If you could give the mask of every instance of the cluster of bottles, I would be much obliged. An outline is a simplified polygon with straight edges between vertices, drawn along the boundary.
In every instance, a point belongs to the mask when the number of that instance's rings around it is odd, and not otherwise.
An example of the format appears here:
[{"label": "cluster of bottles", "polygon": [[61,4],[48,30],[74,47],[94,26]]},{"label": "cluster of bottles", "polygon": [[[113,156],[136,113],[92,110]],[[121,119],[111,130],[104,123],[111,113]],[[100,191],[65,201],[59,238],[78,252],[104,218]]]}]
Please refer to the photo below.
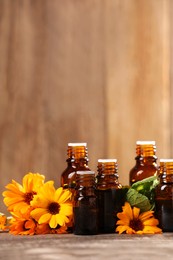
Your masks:
[{"label": "cluster of bottles", "polygon": [[[73,233],[77,235],[93,235],[99,233],[114,233],[116,227],[117,213],[121,211],[124,201],[122,195],[122,186],[119,182],[117,159],[98,159],[97,174],[89,168],[88,163],[89,161],[88,156],[87,143],[68,143],[67,156],[67,167],[61,175],[61,186],[65,189],[67,188],[71,190],[73,198],[74,220]],[[136,165],[131,170],[129,174],[129,181],[130,185],[136,182],[155,175],[159,178],[160,182],[155,191],[156,208],[155,212],[163,231],[173,231],[173,159],[161,159],[159,168],[157,165],[156,146],[154,141],[136,141]]]}]

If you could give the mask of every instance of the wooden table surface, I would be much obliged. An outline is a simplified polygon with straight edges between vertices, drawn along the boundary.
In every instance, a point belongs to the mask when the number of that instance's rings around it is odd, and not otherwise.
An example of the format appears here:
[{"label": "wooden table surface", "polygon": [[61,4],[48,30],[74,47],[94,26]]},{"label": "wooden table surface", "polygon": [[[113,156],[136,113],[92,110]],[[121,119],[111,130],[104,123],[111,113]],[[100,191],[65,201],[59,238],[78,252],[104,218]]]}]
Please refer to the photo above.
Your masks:
[{"label": "wooden table surface", "polygon": [[0,260],[16,260],[20,259],[29,260],[27,259],[35,260],[39,260],[43,259],[47,260],[60,259],[69,260],[79,259],[86,260],[90,259],[109,260],[114,259],[127,260],[134,259],[132,260],[155,259],[165,259],[173,259],[173,233],[167,233],[155,235],[128,235],[124,234],[120,235],[116,234],[108,234],[92,236],[77,236],[72,234],[54,235],[19,236],[11,235],[7,233],[0,233]]}]

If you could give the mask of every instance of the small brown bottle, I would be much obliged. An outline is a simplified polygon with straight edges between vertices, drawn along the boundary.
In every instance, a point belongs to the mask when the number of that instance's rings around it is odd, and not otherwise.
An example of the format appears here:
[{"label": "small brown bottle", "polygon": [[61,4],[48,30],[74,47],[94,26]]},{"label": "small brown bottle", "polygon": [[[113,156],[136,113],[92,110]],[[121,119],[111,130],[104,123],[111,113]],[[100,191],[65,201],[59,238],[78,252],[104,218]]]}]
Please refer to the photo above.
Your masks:
[{"label": "small brown bottle", "polygon": [[67,188],[74,189],[75,185],[75,179],[76,171],[81,170],[86,171],[90,170],[88,166],[88,160],[89,162],[88,155],[87,144],[85,143],[68,143],[68,147],[67,152],[68,157],[66,161],[67,161],[68,165],[64,172],[62,173],[61,178],[61,185],[63,188]]},{"label": "small brown bottle", "polygon": [[123,203],[120,197],[120,190],[122,189],[122,185],[119,183],[118,178],[118,167],[117,160],[115,159],[99,159],[98,162],[98,171],[96,189],[97,189],[98,203],[99,213],[98,211],[99,227],[99,232],[102,233],[115,233],[116,224],[117,218],[117,213],[121,211],[122,205]]},{"label": "small brown bottle", "polygon": [[129,181],[130,185],[131,185],[136,182],[152,176],[157,175],[157,171],[158,169],[157,165],[156,148],[155,141],[137,141],[136,144],[136,152],[137,156],[135,157],[136,163],[136,164],[131,170],[129,176]]},{"label": "small brown bottle", "polygon": [[159,226],[162,230],[164,232],[173,232],[173,159],[161,159],[160,161],[160,165],[158,173],[159,180],[160,182],[158,186],[156,186],[155,191],[155,205],[156,203],[155,214],[156,216],[159,221]]},{"label": "small brown bottle", "polygon": [[73,230],[74,234],[79,235],[94,235],[98,233],[98,208],[96,192],[95,187],[95,173],[92,171],[77,171],[76,174],[76,186],[74,196],[73,206],[74,218],[74,228]]}]

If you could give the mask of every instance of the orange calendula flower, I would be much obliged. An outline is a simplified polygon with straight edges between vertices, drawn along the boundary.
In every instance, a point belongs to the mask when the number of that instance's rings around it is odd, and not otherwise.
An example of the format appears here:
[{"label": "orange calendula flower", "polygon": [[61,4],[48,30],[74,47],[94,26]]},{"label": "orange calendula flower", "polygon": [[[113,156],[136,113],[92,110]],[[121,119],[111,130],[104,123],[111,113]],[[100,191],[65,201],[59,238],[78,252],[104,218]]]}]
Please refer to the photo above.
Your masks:
[{"label": "orange calendula flower", "polygon": [[37,236],[39,234],[64,234],[68,233],[67,231],[67,227],[66,225],[62,226],[59,226],[59,225],[55,228],[50,228],[49,224],[45,223],[46,224],[38,224],[37,227],[36,232]]},{"label": "orange calendula flower", "polygon": [[40,189],[38,194],[34,198],[31,204],[34,208],[36,208],[31,211],[31,216],[40,224],[46,223],[49,224],[50,228],[55,228],[55,229],[59,226],[66,226],[67,223],[69,223],[73,212],[73,210],[71,198],[72,193],[68,190],[65,190],[61,187],[56,190],[54,187],[54,181],[50,181],[46,183]]},{"label": "orange calendula flower", "polygon": [[30,216],[30,212],[28,210],[28,212],[24,214],[20,213],[22,212],[12,213],[13,217],[11,220],[9,228],[9,233],[10,233],[14,235],[32,235],[36,234],[36,231],[38,223]]},{"label": "orange calendula flower", "polygon": [[0,229],[1,231],[5,231],[7,229],[7,225],[6,227],[7,223],[7,218],[4,214],[0,213]]},{"label": "orange calendula flower", "polygon": [[126,232],[128,234],[149,234],[162,233],[162,230],[159,228],[157,226],[159,222],[158,221],[153,215],[154,211],[150,211],[144,212],[140,214],[140,209],[135,207],[131,208],[130,204],[127,202],[124,203],[126,204],[122,207],[123,211],[122,212],[117,214],[117,216],[119,219],[116,224],[118,225],[116,229],[116,233],[117,232],[120,234],[124,232]]},{"label": "orange calendula flower", "polygon": [[23,181],[23,185],[21,185],[17,182],[13,180],[12,179],[12,183],[10,183],[5,187],[9,190],[3,192],[4,200],[5,205],[8,207],[8,211],[13,212],[19,211],[23,214],[27,212],[31,207],[30,204],[34,197],[37,193],[39,188],[44,184],[44,180],[45,178],[44,176],[37,173],[29,173],[24,176]]}]

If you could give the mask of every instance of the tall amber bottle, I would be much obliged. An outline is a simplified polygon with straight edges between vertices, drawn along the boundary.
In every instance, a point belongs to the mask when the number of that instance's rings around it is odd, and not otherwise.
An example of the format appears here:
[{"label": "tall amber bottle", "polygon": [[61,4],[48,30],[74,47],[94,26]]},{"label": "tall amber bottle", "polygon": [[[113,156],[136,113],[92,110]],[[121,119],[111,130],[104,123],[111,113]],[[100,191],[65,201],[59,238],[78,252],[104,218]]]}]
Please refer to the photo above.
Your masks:
[{"label": "tall amber bottle", "polygon": [[61,185],[63,188],[67,188],[74,189],[75,185],[75,181],[76,171],[80,170],[85,171],[91,170],[90,169],[88,166],[89,159],[88,158],[88,154],[87,143],[68,143],[67,154],[67,167],[64,171],[61,176]]},{"label": "tall amber bottle", "polygon": [[158,169],[157,165],[156,148],[155,141],[137,141],[136,144],[136,152],[137,156],[135,157],[136,163],[136,164],[131,170],[129,176],[129,181],[130,185],[131,185],[136,182],[151,176],[157,175],[157,171]]},{"label": "tall amber bottle", "polygon": [[74,231],[73,229],[74,234],[79,235],[94,235],[98,233],[98,208],[96,192],[95,187],[95,172],[89,171],[77,171],[76,174],[76,186],[74,196],[73,208],[74,216]]},{"label": "tall amber bottle", "polygon": [[156,205],[155,214],[156,216],[159,221],[159,227],[165,232],[173,232],[173,159],[161,159],[160,161],[160,165],[158,173],[160,182],[158,186],[156,186],[155,191],[155,201]]},{"label": "tall amber bottle", "polygon": [[122,204],[122,200],[121,200],[119,191],[121,190],[122,186],[119,182],[118,179],[118,167],[117,160],[115,159],[99,159],[98,162],[98,174],[96,178],[97,179],[96,190],[97,188],[98,206],[99,210],[98,214],[99,224],[99,232],[102,233],[113,233],[115,232],[117,217],[117,213],[121,211]]}]

